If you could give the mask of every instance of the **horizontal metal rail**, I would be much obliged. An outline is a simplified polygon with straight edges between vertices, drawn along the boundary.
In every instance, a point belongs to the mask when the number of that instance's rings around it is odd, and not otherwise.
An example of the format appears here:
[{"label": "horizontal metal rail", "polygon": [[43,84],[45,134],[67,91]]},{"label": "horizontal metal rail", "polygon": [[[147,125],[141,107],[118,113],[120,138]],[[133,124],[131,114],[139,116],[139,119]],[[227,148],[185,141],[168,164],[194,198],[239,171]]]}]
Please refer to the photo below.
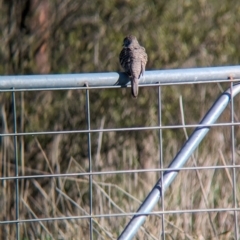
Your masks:
[{"label": "horizontal metal rail", "polygon": [[[101,129],[81,130],[71,130],[51,131],[32,132],[28,132],[8,133],[0,134],[0,137],[17,136],[29,136],[46,135],[67,134],[74,134],[79,133],[84,134],[88,133],[113,132],[135,131],[156,130],[163,129],[161,130],[171,129],[192,128],[198,127],[201,124],[190,124],[186,125],[172,125],[160,126],[140,127],[135,127],[117,128]],[[200,126],[210,127],[218,127],[235,126],[239,126],[240,124],[239,122],[235,123],[226,123],[208,124],[202,125]]]},{"label": "horizontal metal rail", "polygon": [[[89,87],[93,87],[102,86],[103,88],[109,86],[118,85],[123,86],[129,84],[129,79],[126,74],[122,73],[112,72],[106,73],[95,73],[73,74],[62,74],[40,75],[30,75],[8,76],[0,76],[0,89],[38,89],[38,88],[47,90],[50,88],[75,88],[84,87],[87,83]],[[139,82],[141,84],[168,83],[176,84],[177,83],[186,82],[184,83],[190,82],[197,83],[206,81],[217,82],[221,80],[227,80],[231,75],[233,79],[240,78],[240,66],[225,66],[223,67],[192,68],[186,69],[160,70],[146,71],[144,75]]]},{"label": "horizontal metal rail", "polygon": [[[119,213],[99,214],[95,214],[91,215],[87,214],[85,215],[57,217],[39,218],[24,219],[0,221],[0,224],[11,224],[20,223],[18,224],[27,223],[37,222],[48,221],[55,221],[70,220],[70,221],[74,220],[96,218],[101,218],[120,217],[141,215],[141,213],[132,212],[129,212],[125,213]],[[194,213],[215,212],[223,212],[236,211],[240,211],[240,208],[231,208],[228,207],[224,208],[217,208],[197,209],[176,210],[171,210],[159,211],[149,212],[148,214],[154,216],[152,215],[171,214]]]},{"label": "horizontal metal rail", "polygon": [[[137,173],[156,172],[173,171],[177,171],[202,170],[214,170],[227,169],[240,168],[240,165],[218,165],[216,166],[204,166],[190,167],[170,168],[164,168],[144,169],[140,169],[124,170],[100,171],[96,171],[89,173],[90,172],[76,173],[68,173],[54,174],[50,174],[43,172],[40,173],[42,174],[36,175],[32,175],[16,176],[0,177],[0,181],[5,180],[9,180],[7,181],[13,180],[20,179],[18,180],[29,179],[52,178],[64,178],[69,177],[67,178],[81,177],[94,176],[98,175],[115,174],[124,174]],[[39,173],[39,171],[36,170],[36,173]],[[27,167],[26,169],[26,173],[28,171]],[[32,168],[30,172],[33,172]],[[108,184],[111,185],[115,185],[113,184]],[[107,182],[106,185],[108,185]]]},{"label": "horizontal metal rail", "polygon": [[[211,128],[203,125],[209,124],[213,124],[218,118],[227,106],[231,99],[237,95],[240,91],[240,83],[234,86],[223,93],[221,95],[216,101],[205,116],[200,123],[204,126],[197,127],[178,153],[172,161],[169,166],[170,170],[165,171],[163,174],[163,179],[159,179],[158,181],[145,200],[138,210],[136,215],[130,221],[121,234],[118,239],[121,240],[127,240],[132,239],[141,225],[142,225],[146,218],[160,199],[162,195],[169,186],[175,178],[179,172],[179,167],[180,169],[184,165],[210,129]],[[176,168],[176,170],[173,169]]]}]

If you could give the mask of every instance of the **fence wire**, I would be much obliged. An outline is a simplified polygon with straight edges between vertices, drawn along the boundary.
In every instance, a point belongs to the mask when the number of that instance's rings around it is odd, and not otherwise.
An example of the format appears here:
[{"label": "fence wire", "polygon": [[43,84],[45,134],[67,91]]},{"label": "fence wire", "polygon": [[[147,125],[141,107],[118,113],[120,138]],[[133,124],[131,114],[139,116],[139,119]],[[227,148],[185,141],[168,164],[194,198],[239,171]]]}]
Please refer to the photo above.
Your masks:
[{"label": "fence wire", "polygon": [[[1,225],[0,239],[10,239],[14,234],[16,239],[131,239],[135,237],[139,239],[180,239],[205,238],[210,230],[212,238],[221,239],[239,239],[239,228],[240,224],[239,215],[239,188],[240,150],[235,146],[239,145],[239,135],[236,130],[240,124],[237,117],[239,111],[234,108],[234,98],[240,91],[240,66],[224,67],[147,71],[144,78],[140,80],[140,88],[153,87],[158,89],[157,99],[158,103],[157,114],[159,123],[155,126],[144,126],[104,128],[104,117],[99,128],[91,128],[91,90],[129,87],[129,79],[122,73],[70,74],[62,75],[0,76],[0,89],[1,95],[10,92],[12,96],[12,132],[8,131],[6,116],[2,109],[2,131],[0,135],[2,144],[0,205],[3,210],[0,221]],[[85,95],[86,129],[79,129],[76,125],[74,130],[23,131],[22,123],[17,114],[16,94],[34,91],[77,91]],[[97,170],[94,166],[100,155],[103,133],[130,132],[140,132],[143,131],[158,131],[158,166],[139,169],[120,169]],[[183,118],[181,124],[173,125],[163,125],[164,117],[162,95],[165,86],[200,84],[205,83],[227,83],[230,88],[217,97],[216,101],[198,124],[186,124]],[[83,162],[87,160],[87,172],[72,156],[66,170],[60,168],[59,162],[53,162],[52,166],[41,145],[38,138],[50,136],[59,144],[60,138],[72,134],[87,134],[87,139],[81,138],[80,144],[87,147],[87,155],[81,157]],[[231,156],[226,156],[230,159],[227,163],[219,146],[219,152],[222,164],[213,159],[211,166],[198,166],[198,157],[194,152],[211,128],[225,128],[230,127],[231,141]],[[172,159],[170,165],[165,162],[163,130],[183,130],[187,140]],[[48,166],[43,170],[34,169],[24,165],[26,155],[35,154],[36,149],[32,148],[25,150],[22,145],[24,137],[34,137],[42,155]],[[216,176],[218,171],[224,171],[232,189],[230,194],[226,189],[227,185],[219,186],[212,175],[213,190],[204,177],[211,169]],[[179,198],[184,196],[191,199],[192,206],[185,205],[185,210],[175,204],[175,209],[171,209],[169,203],[173,197]],[[201,224],[201,219],[195,215],[204,213],[208,216],[206,232],[197,232],[191,235],[194,224]],[[157,174],[157,181],[149,188],[138,175],[143,173]],[[180,185],[173,179],[182,177],[178,176],[180,172],[187,175],[187,171],[196,172],[195,179],[184,180],[186,185]],[[8,162],[7,154],[3,145],[9,137],[13,137],[12,156],[13,161]],[[223,123],[215,123],[227,106],[230,101],[230,120]],[[98,153],[95,161],[92,156],[93,134],[99,134]],[[184,191],[192,182],[200,184],[199,191],[203,196]],[[146,188],[143,195],[134,196],[140,182]],[[122,185],[111,182],[112,176],[116,176],[119,182],[134,180]],[[72,191],[69,195],[67,190],[71,188],[73,183],[80,196],[76,197]],[[46,199],[45,209],[32,195],[36,198],[42,196]],[[41,179],[45,185],[53,186],[54,191],[42,187],[38,181]],[[214,199],[226,195],[227,202],[218,201]],[[79,171],[71,172],[71,164],[77,165]],[[184,166],[190,158],[194,166]],[[51,206],[51,215],[47,216],[45,210]],[[194,208],[194,201],[200,201],[199,208]],[[112,159],[105,161],[117,161],[116,155],[112,155]],[[14,168],[14,175],[9,174],[9,168]],[[65,233],[70,231],[74,233],[71,237]],[[30,183],[34,190],[28,191]],[[179,186],[181,191],[174,192]],[[189,129],[193,133],[188,137]],[[166,190],[171,187],[171,194]],[[10,193],[11,199],[5,197]],[[216,192],[215,198],[210,196]],[[97,182],[94,177],[100,177]],[[25,208],[28,214],[23,214]],[[191,226],[185,226],[187,221]],[[150,219],[145,225],[146,218]],[[125,190],[122,186],[129,186]],[[134,166],[133,160],[129,159],[132,164]],[[125,175],[130,177],[124,180]],[[177,220],[174,216],[180,216]],[[32,229],[30,234],[28,227]],[[165,190],[168,195],[164,196]]]}]

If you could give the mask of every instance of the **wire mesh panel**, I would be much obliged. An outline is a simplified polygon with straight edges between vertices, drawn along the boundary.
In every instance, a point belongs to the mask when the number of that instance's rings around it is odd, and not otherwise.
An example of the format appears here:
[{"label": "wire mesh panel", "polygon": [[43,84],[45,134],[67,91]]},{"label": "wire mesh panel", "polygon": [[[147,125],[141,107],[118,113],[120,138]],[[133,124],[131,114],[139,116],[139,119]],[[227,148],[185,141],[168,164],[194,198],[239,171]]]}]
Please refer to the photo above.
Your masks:
[{"label": "wire mesh panel", "polygon": [[[153,71],[146,72],[146,76],[140,80],[140,91],[138,100],[129,98],[130,90],[122,87],[128,85],[128,78],[123,74],[113,73],[0,77],[1,95],[1,181],[0,202],[2,210],[1,215],[1,239],[118,239],[186,239],[239,239],[239,153],[239,92],[240,66],[231,67],[205,68]],[[103,94],[105,101],[98,101]],[[149,98],[143,96],[150,91]],[[30,101],[39,103],[33,106]],[[151,102],[151,109],[146,108]]]}]

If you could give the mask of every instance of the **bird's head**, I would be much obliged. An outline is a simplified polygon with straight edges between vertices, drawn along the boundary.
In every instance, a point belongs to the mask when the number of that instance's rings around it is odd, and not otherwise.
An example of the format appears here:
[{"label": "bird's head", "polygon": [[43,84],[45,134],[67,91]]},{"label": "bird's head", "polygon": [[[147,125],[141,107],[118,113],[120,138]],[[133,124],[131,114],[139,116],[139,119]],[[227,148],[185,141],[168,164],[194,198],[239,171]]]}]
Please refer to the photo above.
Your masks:
[{"label": "bird's head", "polygon": [[138,44],[137,38],[135,36],[131,35],[130,35],[126,37],[125,37],[123,41],[123,47],[128,47],[132,44]]}]

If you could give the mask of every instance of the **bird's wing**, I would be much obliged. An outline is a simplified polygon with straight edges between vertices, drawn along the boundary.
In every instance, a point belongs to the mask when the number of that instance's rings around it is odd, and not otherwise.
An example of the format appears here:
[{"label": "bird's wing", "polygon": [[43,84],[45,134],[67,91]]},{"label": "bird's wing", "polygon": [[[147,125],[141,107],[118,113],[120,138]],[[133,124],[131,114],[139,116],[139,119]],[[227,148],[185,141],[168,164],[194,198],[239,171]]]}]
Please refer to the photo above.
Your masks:
[{"label": "bird's wing", "polygon": [[129,48],[123,48],[121,52],[120,53],[119,57],[120,63],[122,67],[128,75],[131,75],[131,63],[132,59],[131,56],[131,52]]},{"label": "bird's wing", "polygon": [[141,71],[140,76],[142,73],[142,77],[144,75],[146,63],[147,63],[147,54],[144,47],[141,47],[140,55],[141,57]]}]

